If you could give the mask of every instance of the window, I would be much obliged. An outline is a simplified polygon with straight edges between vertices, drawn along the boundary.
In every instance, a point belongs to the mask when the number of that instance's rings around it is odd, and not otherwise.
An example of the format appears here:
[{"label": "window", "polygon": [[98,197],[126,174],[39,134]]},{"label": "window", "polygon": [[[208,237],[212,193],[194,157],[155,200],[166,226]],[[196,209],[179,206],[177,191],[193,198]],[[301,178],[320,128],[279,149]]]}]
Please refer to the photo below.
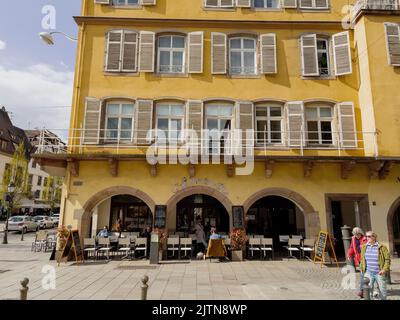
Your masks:
[{"label": "window", "polygon": [[254,0],[254,8],[262,8],[271,9],[275,9],[279,7],[279,0]]},{"label": "window", "polygon": [[132,141],[133,135],[134,104],[130,103],[113,103],[107,103],[106,114],[106,140],[113,142],[122,141]]},{"label": "window", "polygon": [[209,149],[209,153],[223,153],[227,150],[229,152],[231,144],[231,136],[230,131],[232,127],[233,115],[234,109],[232,105],[214,104],[206,106],[206,126],[209,131],[208,135]]},{"label": "window", "polygon": [[237,75],[243,75],[256,74],[256,40],[251,38],[231,38],[229,42],[230,44],[230,74]]},{"label": "window", "polygon": [[42,178],[43,177],[39,176],[38,175],[37,186],[41,186],[42,184]]},{"label": "window", "polygon": [[274,144],[281,144],[282,142],[283,113],[281,106],[270,105],[266,106],[256,106],[256,123],[257,139],[257,143]]},{"label": "window", "polygon": [[40,199],[40,190],[36,190],[34,194],[34,198],[36,199]]},{"label": "window", "polygon": [[234,5],[234,0],[205,0],[205,6],[208,7],[223,7],[221,8],[228,7],[233,7]]},{"label": "window", "polygon": [[35,161],[32,161],[32,168],[36,168],[37,164]]},{"label": "window", "polygon": [[300,2],[300,8],[303,9],[328,9],[329,7],[329,0],[299,0]]},{"label": "window", "polygon": [[158,69],[157,69],[159,73],[184,73],[185,57],[185,36],[160,36],[158,39]]},{"label": "window", "polygon": [[[164,138],[168,139],[169,142],[177,142],[178,138],[180,137],[183,125],[184,115],[184,106],[180,104],[158,104],[156,108],[156,128],[164,133],[158,133],[158,142]],[[167,142],[164,140],[165,144]]]},{"label": "window", "polygon": [[308,144],[312,145],[316,145],[333,144],[333,137],[332,133],[333,121],[333,108],[328,106],[322,107],[307,107],[306,112],[307,134]]},{"label": "window", "polygon": [[317,39],[317,45],[318,63],[319,73],[321,76],[328,75],[330,74],[329,63],[329,41],[326,39]]},{"label": "window", "polygon": [[29,174],[28,180],[28,184],[31,185],[32,185],[33,181],[33,175],[31,174]]},{"label": "window", "polygon": [[139,4],[139,0],[113,0],[114,5],[127,6],[137,6]]},{"label": "window", "polygon": [[44,186],[47,186],[48,182],[48,178],[46,176],[44,179]]},{"label": "window", "polygon": [[8,142],[4,140],[0,140],[0,148],[4,150],[6,150],[8,145]]}]

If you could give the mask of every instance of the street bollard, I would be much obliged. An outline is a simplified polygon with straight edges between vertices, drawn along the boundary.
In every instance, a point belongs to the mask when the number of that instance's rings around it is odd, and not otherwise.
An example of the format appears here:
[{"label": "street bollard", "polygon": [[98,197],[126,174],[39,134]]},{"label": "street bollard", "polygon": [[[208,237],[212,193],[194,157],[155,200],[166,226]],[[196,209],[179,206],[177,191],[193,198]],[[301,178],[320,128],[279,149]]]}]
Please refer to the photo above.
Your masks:
[{"label": "street bollard", "polygon": [[364,281],[363,290],[363,294],[364,300],[371,300],[370,297],[370,291],[371,289],[369,285],[370,281],[370,279],[368,277],[364,276],[363,283]]},{"label": "street bollard", "polygon": [[141,291],[141,300],[147,300],[147,295],[148,287],[147,282],[149,281],[149,277],[146,275],[142,277],[141,282],[142,280]]},{"label": "street bollard", "polygon": [[388,285],[391,285],[392,284],[391,277],[391,272],[390,269],[387,273],[387,275],[386,280]]},{"label": "street bollard", "polygon": [[24,229],[26,228],[22,228],[21,235],[21,241],[24,241]]},{"label": "street bollard", "polygon": [[20,290],[20,300],[27,300],[27,296],[29,287],[27,286],[29,282],[29,280],[28,278],[24,278],[20,283],[22,287]]},{"label": "street bollard", "polygon": [[[351,227],[344,225],[345,226],[341,227],[342,237],[345,253],[346,258],[348,253],[348,252],[351,242],[351,237],[352,239],[351,232]],[[351,264],[347,259],[347,264]]]}]

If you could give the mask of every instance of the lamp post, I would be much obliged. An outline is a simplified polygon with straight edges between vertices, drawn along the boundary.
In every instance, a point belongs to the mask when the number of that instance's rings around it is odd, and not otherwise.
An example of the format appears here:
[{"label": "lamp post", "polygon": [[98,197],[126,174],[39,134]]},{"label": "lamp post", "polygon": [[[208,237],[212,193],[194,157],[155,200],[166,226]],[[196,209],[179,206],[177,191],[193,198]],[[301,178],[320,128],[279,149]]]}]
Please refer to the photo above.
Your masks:
[{"label": "lamp post", "polygon": [[8,204],[7,209],[6,221],[3,240],[2,244],[8,244],[8,223],[10,211],[13,209],[13,199],[15,190],[15,186],[14,182],[10,182],[9,186],[8,184],[8,189],[6,195],[6,200]]},{"label": "lamp post", "polygon": [[77,39],[62,32],[55,31],[53,32],[43,32],[39,33],[39,37],[47,44],[49,45],[53,45],[55,44],[53,35],[56,34],[60,34],[64,36],[69,40],[75,42],[77,41]]}]

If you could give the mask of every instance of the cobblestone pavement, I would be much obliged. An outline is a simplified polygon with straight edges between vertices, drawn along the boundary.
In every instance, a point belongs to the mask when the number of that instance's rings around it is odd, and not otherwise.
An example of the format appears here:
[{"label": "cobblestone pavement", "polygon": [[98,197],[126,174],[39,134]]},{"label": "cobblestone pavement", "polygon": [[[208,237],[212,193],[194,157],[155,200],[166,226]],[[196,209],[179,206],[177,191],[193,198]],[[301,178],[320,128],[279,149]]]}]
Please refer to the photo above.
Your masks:
[{"label": "cobblestone pavement", "polygon": [[[30,245],[33,239],[33,234],[26,234],[24,243],[20,241],[20,236],[11,234],[8,245],[0,245],[0,299],[17,299],[20,287],[19,283],[25,276],[30,279],[28,299],[140,299],[141,277],[146,274],[150,277],[148,299],[196,299],[200,300],[221,299],[308,299],[328,300],[357,299],[356,290],[345,290],[341,284],[345,275],[337,268],[333,266],[321,266],[308,261],[289,260],[271,261],[220,262],[207,260],[181,261],[168,261],[156,266],[150,266],[148,262],[143,260],[131,261],[118,261],[89,263],[79,266],[70,263],[58,265],[53,261],[49,261],[50,253],[39,252],[34,254],[30,250]],[[400,299],[400,259],[394,259],[392,265],[392,279],[393,285],[389,285],[389,299]],[[54,267],[56,279],[56,289],[45,290],[41,283],[51,275],[52,268],[42,269],[47,266]],[[358,277],[354,281],[356,289],[358,285]]]}]

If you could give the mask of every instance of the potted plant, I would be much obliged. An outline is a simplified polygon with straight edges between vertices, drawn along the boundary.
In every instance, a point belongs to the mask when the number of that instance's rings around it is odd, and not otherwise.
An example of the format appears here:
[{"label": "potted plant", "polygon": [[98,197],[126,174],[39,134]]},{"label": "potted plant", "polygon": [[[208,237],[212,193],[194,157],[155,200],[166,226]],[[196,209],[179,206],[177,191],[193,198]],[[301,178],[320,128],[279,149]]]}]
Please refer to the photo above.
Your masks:
[{"label": "potted plant", "polygon": [[68,239],[69,231],[64,225],[63,225],[58,228],[57,229],[56,251],[56,259],[58,259],[58,256],[61,255],[64,248]]},{"label": "potted plant", "polygon": [[245,230],[237,228],[234,228],[230,233],[231,245],[232,257],[232,261],[243,261],[243,252],[245,251],[248,238],[246,235]]}]

